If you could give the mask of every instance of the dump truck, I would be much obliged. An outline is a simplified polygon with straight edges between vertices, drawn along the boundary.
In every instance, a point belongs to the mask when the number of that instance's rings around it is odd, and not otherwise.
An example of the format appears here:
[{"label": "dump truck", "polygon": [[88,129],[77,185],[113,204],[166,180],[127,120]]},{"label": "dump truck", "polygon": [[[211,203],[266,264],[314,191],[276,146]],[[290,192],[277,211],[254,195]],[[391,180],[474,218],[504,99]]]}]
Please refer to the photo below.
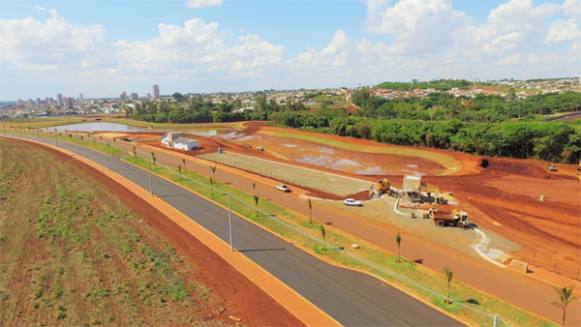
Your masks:
[{"label": "dump truck", "polygon": [[465,228],[469,227],[469,218],[467,212],[457,209],[453,209],[452,211],[437,209],[439,208],[431,208],[428,213],[428,217],[433,220],[434,224],[439,227],[450,226]]}]

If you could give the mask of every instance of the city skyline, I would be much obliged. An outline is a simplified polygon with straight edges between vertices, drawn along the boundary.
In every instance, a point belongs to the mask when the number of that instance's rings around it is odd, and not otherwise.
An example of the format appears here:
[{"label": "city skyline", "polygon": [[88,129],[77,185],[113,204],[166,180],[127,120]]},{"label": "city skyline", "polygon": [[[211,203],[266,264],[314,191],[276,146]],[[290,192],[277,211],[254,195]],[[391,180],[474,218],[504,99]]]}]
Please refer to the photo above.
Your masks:
[{"label": "city skyline", "polygon": [[89,3],[80,9],[69,1],[45,1],[40,7],[34,0],[0,4],[0,74],[0,101],[50,96],[57,93],[70,94],[83,93],[90,98],[115,97],[124,91],[146,95],[154,83],[163,85],[165,90],[186,93],[253,91],[267,89],[329,88],[344,86],[372,85],[386,80],[399,81],[457,78],[487,80],[509,78],[517,79],[577,76],[581,71],[581,0],[546,1],[518,0],[476,2],[464,0],[406,0],[392,1],[378,0],[333,2],[323,1],[280,1],[273,3],[252,0],[238,1],[184,0],[161,4],[151,2],[133,3],[116,2],[114,7],[127,15],[106,15],[113,7],[111,2]]}]

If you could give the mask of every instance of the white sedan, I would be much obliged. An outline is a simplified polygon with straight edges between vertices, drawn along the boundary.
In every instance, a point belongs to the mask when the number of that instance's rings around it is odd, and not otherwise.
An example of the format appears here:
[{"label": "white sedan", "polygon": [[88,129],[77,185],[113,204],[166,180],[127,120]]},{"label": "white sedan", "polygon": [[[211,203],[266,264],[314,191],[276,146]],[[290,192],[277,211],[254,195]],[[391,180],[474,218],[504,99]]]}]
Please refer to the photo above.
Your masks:
[{"label": "white sedan", "polygon": [[290,188],[286,185],[284,184],[280,184],[275,187],[278,189],[278,190],[286,193],[286,192],[290,192]]},{"label": "white sedan", "polygon": [[361,201],[356,200],[351,198],[348,198],[344,200],[343,203],[348,206],[358,206],[356,207],[362,206],[362,205]]}]

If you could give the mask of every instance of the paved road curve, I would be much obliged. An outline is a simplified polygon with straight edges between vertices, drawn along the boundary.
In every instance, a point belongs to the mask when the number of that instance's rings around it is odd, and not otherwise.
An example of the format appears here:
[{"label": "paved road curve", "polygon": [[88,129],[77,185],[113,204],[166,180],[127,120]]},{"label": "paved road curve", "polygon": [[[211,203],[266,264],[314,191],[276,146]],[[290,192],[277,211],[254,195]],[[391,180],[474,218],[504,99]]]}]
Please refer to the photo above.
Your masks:
[{"label": "paved road curve", "polygon": [[[387,325],[408,326],[459,326],[458,322],[378,280],[369,276],[336,267],[319,260],[277,237],[233,214],[234,247],[258,264],[301,294],[341,323],[350,326],[383,326]],[[227,211],[161,178],[153,176],[153,187],[155,195],[162,199],[224,240],[228,241]],[[113,157],[110,161],[110,168],[144,188],[149,189],[147,172],[123,162]],[[108,165],[106,155],[65,142],[59,142],[59,146],[75,152],[103,165]],[[48,143],[54,144],[55,140],[43,139]]]}]

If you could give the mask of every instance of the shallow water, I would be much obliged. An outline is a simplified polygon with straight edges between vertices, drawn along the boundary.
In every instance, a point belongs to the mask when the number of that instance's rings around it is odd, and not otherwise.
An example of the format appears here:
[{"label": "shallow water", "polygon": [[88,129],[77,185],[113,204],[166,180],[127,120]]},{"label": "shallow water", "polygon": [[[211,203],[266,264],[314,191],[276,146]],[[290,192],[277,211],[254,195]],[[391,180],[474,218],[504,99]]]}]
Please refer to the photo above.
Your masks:
[{"label": "shallow water", "polygon": [[49,127],[43,130],[49,131],[64,132],[68,131],[83,132],[105,131],[116,132],[132,132],[147,131],[151,131],[151,130],[140,128],[135,127],[124,124],[115,123],[107,122],[89,122],[85,123],[80,123]]}]

